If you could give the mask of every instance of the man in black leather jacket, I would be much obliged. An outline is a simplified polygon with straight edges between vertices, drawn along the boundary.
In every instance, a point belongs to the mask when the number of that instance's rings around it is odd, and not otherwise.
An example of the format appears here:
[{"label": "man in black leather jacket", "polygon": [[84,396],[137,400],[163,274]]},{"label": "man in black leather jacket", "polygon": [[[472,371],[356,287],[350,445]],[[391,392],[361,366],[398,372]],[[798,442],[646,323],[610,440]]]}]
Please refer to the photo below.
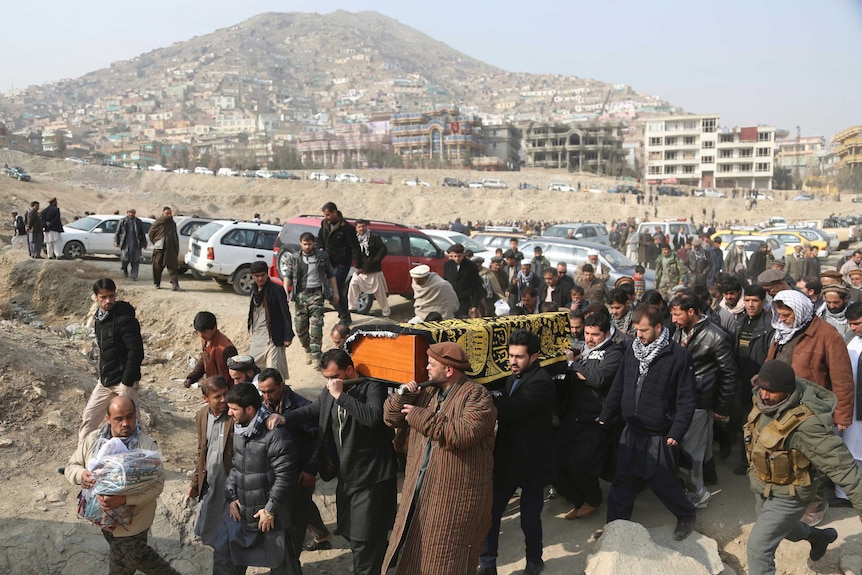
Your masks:
[{"label": "man in black leather jacket", "polygon": [[225,496],[229,503],[230,514],[217,538],[213,558],[213,575],[238,575],[246,572],[246,566],[271,567],[273,575],[299,575],[301,570],[295,545],[291,540],[298,526],[303,532],[305,526],[302,490],[298,482],[298,455],[296,446],[289,432],[283,428],[267,429],[266,421],[270,413],[262,404],[262,398],[252,383],[243,382],[232,387],[226,397],[229,415],[235,422],[233,467],[226,481]]},{"label": "man in black leather jacket", "polygon": [[694,368],[696,409],[690,426],[681,443],[682,450],[691,460],[691,471],[686,480],[689,498],[697,508],[705,508],[711,497],[709,490],[704,486],[703,463],[710,458],[713,439],[713,420],[723,423],[728,422],[736,388],[737,368],[729,335],[698,311],[704,306],[697,296],[684,292],[673,299],[669,305],[673,320],[678,328],[671,338],[691,353]]}]

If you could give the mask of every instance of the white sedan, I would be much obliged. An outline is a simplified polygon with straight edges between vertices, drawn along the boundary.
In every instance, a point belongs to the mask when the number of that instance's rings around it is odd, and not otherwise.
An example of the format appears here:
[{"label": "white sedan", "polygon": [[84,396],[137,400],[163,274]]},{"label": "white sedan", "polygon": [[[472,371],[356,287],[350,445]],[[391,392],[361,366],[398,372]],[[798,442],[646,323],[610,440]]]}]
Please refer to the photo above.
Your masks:
[{"label": "white sedan", "polygon": [[[67,259],[73,259],[80,258],[86,255],[120,255],[120,249],[114,246],[114,237],[121,219],[126,216],[120,215],[90,215],[64,225],[64,230],[61,236],[63,257]],[[149,218],[138,218],[142,220],[145,235],[154,221]],[[145,258],[152,256],[149,248],[142,251]]]},{"label": "white sedan", "polygon": [[365,180],[354,174],[350,173],[343,173],[335,176],[335,182],[344,183],[361,183]]},{"label": "white sedan", "polygon": [[417,178],[411,179],[405,179],[402,181],[403,185],[414,187],[430,187],[430,184],[424,181]]}]

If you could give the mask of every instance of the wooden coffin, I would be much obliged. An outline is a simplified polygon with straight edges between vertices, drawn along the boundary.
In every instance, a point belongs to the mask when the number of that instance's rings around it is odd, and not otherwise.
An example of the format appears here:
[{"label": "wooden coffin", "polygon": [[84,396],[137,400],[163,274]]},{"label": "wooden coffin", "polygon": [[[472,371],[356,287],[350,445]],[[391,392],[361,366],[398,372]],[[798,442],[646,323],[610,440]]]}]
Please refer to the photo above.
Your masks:
[{"label": "wooden coffin", "polygon": [[420,335],[399,334],[396,338],[382,337],[360,336],[353,341],[351,347],[351,355],[357,372],[363,375],[398,383],[406,383],[412,380],[420,383],[428,380],[426,369],[428,344],[426,338]]},{"label": "wooden coffin", "polygon": [[427,349],[433,343],[448,341],[457,343],[464,349],[471,362],[471,369],[466,374],[477,383],[490,384],[511,375],[508,365],[508,338],[514,330],[522,328],[537,334],[541,339],[540,364],[547,367],[565,361],[565,351],[570,345],[568,314],[558,312],[525,316],[510,316],[429,322],[417,324],[375,325],[357,327],[348,339],[348,348],[358,372],[365,376],[401,383],[426,381]]}]

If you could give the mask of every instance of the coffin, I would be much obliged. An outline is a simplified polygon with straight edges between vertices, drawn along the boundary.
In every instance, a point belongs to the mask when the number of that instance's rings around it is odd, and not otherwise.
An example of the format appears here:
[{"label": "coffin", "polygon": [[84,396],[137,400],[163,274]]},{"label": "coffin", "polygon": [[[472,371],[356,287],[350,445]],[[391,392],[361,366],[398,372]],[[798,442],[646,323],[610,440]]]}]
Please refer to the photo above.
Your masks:
[{"label": "coffin", "polygon": [[542,366],[553,368],[565,365],[565,350],[570,347],[569,315],[561,311],[541,314],[453,320],[415,324],[400,324],[362,325],[353,330],[346,343],[357,370],[361,375],[398,383],[406,383],[412,380],[419,382],[426,381],[427,350],[429,345],[440,342],[455,342],[463,348],[470,359],[471,370],[466,373],[475,383],[490,384],[510,376],[507,341],[513,331],[522,328],[539,335],[541,342],[539,362]]}]

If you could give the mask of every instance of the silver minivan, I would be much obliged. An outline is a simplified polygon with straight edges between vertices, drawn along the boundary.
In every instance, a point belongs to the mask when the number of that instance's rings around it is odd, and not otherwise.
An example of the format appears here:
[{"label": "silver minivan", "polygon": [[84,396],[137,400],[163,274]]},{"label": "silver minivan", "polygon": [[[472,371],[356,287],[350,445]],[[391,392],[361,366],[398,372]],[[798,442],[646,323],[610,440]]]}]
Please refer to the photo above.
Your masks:
[{"label": "silver minivan", "polygon": [[497,189],[504,189],[508,188],[507,183],[501,180],[497,179],[486,178],[482,180],[482,184],[484,188]]},{"label": "silver minivan", "polygon": [[693,239],[698,237],[698,231],[694,225],[687,221],[680,221],[673,220],[669,221],[643,222],[638,225],[637,234],[641,234],[646,228],[652,236],[655,232],[657,227],[664,233],[667,238],[673,238],[681,227],[688,238]]}]

